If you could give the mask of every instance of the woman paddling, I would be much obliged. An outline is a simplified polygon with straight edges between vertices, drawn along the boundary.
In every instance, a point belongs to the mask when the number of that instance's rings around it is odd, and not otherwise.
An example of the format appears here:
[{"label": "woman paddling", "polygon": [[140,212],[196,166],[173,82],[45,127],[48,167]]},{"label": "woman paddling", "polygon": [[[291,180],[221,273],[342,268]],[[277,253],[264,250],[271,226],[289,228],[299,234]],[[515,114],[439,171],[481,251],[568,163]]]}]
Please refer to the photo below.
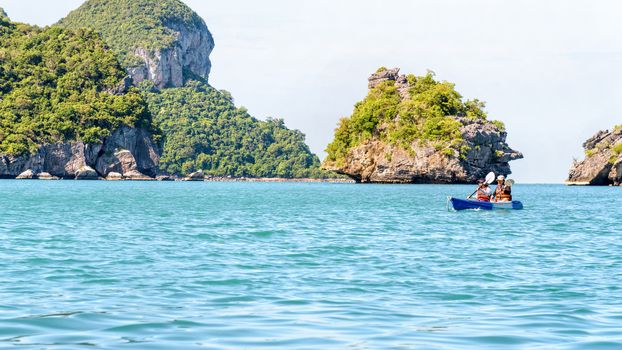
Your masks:
[{"label": "woman paddling", "polygon": [[481,179],[479,180],[478,181],[478,186],[476,198],[480,201],[484,201],[489,202],[491,198],[492,192],[488,184],[485,180]]}]

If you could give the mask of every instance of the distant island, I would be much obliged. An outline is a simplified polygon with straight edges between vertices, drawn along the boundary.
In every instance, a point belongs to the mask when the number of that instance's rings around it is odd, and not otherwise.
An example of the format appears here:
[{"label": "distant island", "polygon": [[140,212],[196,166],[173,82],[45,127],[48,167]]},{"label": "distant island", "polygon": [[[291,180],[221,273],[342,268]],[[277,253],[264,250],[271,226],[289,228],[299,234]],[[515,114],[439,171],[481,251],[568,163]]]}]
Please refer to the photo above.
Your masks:
[{"label": "distant island", "polygon": [[612,131],[599,131],[593,136],[583,143],[583,147],[585,151],[585,159],[581,161],[575,160],[572,164],[566,184],[571,185],[589,185],[602,186],[613,185],[618,186],[622,185],[622,124],[613,128]]},{"label": "distant island", "polygon": [[305,137],[300,131],[287,129],[282,119],[257,120],[246,109],[235,107],[231,94],[212,87],[208,82],[211,65],[209,58],[215,44],[206,24],[198,15],[179,0],[89,0],[54,26],[43,28],[11,22],[3,10],[0,20],[0,85],[0,178],[37,178],[118,179],[143,180],[158,177],[182,177],[199,172],[212,176],[258,178],[318,178],[335,177],[331,173],[320,170],[320,162],[305,143]]},{"label": "distant island", "polygon": [[524,157],[507,145],[505,127],[502,122],[488,119],[482,102],[478,100],[463,101],[462,97],[454,88],[454,84],[435,80],[433,72],[429,72],[425,76],[399,75],[399,69],[389,69],[382,67],[369,78],[369,93],[363,101],[356,103],[352,116],[341,119],[333,140],[326,149],[328,155],[323,164],[324,169],[346,175],[358,182],[369,183],[474,183],[491,171],[506,175],[511,173],[509,162]]}]

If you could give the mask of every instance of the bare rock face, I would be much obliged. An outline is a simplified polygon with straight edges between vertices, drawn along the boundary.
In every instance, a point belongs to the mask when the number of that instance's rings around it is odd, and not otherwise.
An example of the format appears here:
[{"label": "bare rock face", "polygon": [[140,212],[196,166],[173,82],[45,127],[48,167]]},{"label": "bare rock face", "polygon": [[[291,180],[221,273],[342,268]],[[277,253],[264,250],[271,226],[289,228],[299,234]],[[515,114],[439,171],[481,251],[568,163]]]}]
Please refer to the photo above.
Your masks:
[{"label": "bare rock face", "polygon": [[142,129],[122,127],[105,139],[102,144],[84,144],[83,142],[50,144],[41,146],[35,154],[18,157],[0,155],[0,177],[9,178],[14,178],[29,169],[35,178],[45,174],[54,177],[76,179],[106,178],[110,173],[114,172],[134,178],[151,178],[157,175],[159,156],[157,146],[153,144],[150,133]]},{"label": "bare rock face", "polygon": [[179,87],[184,85],[189,73],[208,80],[211,67],[209,56],[214,48],[215,44],[212,36],[204,22],[199,28],[191,28],[171,22],[167,27],[174,30],[177,38],[170,47],[154,50],[140,48],[134,49],[134,54],[142,59],[144,64],[126,68],[135,85],[145,80],[151,80],[158,88]]},{"label": "bare rock face", "polygon": [[[440,184],[473,183],[492,171],[498,174],[511,175],[510,161],[524,158],[521,153],[510,148],[506,142],[507,133],[488,120],[474,120],[466,118],[453,117],[462,124],[460,131],[468,151],[461,156],[457,151],[449,155],[431,145],[418,141],[413,142],[407,150],[387,143],[374,137],[349,150],[344,164],[324,162],[322,168],[349,176],[357,182],[368,183],[436,183]],[[408,99],[410,86],[405,75],[399,75],[399,68],[378,71],[368,79],[370,89],[387,80],[395,81],[395,85],[402,99]]]},{"label": "bare rock face", "polygon": [[97,173],[94,169],[87,165],[86,165],[78,169],[78,170],[75,175],[76,180],[97,180],[99,177]]},{"label": "bare rock face", "polygon": [[203,172],[204,171],[196,171],[198,172],[194,172],[188,175],[184,179],[184,181],[203,181],[205,180],[205,176]]},{"label": "bare rock face", "polygon": [[131,170],[125,173],[124,174],[124,179],[126,180],[141,181],[151,181],[156,179],[154,178],[146,175],[142,173],[137,170]]},{"label": "bare rock face", "polygon": [[15,178],[20,179],[35,179],[36,176],[35,175],[31,169],[28,169],[20,174]]},{"label": "bare rock face", "polygon": [[411,145],[411,151],[407,151],[399,147],[377,140],[369,140],[351,150],[348,154],[346,163],[341,166],[335,166],[324,164],[324,169],[333,171],[352,177],[356,182],[369,183],[433,183],[440,184],[473,183],[479,179],[485,177],[488,172],[492,171],[498,174],[511,174],[509,161],[522,158],[522,154],[509,148],[504,140],[504,136],[493,133],[493,138],[503,137],[503,141],[499,140],[498,143],[477,143],[472,140],[468,141],[473,147],[468,152],[465,159],[455,156],[450,157],[432,147],[417,144],[416,142]]},{"label": "bare rock face", "polygon": [[612,131],[600,131],[586,141],[583,145],[586,155],[585,160],[579,161],[575,160],[569,172],[569,176],[566,182],[569,185],[622,185],[622,128],[616,128]]},{"label": "bare rock face", "polygon": [[107,175],[106,180],[113,181],[123,180],[124,179],[122,174],[120,173],[115,172],[111,172]]},{"label": "bare rock face", "polygon": [[56,176],[54,176],[46,172],[44,172],[39,174],[38,173],[37,178],[40,180],[59,180],[60,178]]}]

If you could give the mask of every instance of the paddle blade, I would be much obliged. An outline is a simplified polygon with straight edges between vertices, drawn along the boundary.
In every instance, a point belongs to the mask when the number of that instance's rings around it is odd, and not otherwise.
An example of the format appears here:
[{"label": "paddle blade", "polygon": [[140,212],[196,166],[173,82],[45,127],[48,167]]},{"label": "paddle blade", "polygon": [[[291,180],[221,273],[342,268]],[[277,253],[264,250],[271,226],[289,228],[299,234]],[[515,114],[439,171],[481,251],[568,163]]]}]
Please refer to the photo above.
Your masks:
[{"label": "paddle blade", "polygon": [[494,172],[489,172],[485,179],[486,183],[491,184],[494,182],[496,177]]}]

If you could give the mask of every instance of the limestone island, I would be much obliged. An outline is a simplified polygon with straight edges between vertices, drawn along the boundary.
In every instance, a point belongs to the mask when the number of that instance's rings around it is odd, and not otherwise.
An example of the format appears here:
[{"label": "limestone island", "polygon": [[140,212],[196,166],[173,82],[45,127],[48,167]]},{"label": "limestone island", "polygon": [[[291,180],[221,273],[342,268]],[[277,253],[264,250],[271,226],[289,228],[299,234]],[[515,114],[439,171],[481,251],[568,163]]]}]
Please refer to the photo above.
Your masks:
[{"label": "limestone island", "polygon": [[589,185],[602,186],[613,185],[618,186],[622,185],[622,125],[614,127],[612,131],[599,131],[593,136],[583,143],[583,147],[585,151],[585,159],[581,161],[575,160],[572,164],[566,184],[569,185]]},{"label": "limestone island", "polygon": [[429,72],[425,76],[399,75],[399,68],[389,69],[382,67],[368,79],[369,93],[363,101],[357,103],[351,116],[340,121],[333,140],[326,149],[328,155],[322,165],[323,169],[346,175],[358,182],[367,183],[415,183],[448,184],[473,183],[491,171],[506,175],[511,173],[509,161],[524,158],[521,153],[510,148],[506,142],[507,134],[503,122],[488,119],[484,110],[485,104],[477,99],[464,101],[452,83],[435,80],[433,72]]},{"label": "limestone island", "polygon": [[208,84],[212,65],[209,57],[215,46],[214,39],[203,19],[180,0],[88,0],[54,25],[42,28],[12,21],[0,10],[0,177],[31,179],[85,179],[136,180],[198,178],[197,174],[219,178],[275,178],[282,179],[335,177],[320,169],[320,159],[308,148],[303,132],[288,129],[282,119],[257,120],[243,107],[235,107],[233,95]]}]

